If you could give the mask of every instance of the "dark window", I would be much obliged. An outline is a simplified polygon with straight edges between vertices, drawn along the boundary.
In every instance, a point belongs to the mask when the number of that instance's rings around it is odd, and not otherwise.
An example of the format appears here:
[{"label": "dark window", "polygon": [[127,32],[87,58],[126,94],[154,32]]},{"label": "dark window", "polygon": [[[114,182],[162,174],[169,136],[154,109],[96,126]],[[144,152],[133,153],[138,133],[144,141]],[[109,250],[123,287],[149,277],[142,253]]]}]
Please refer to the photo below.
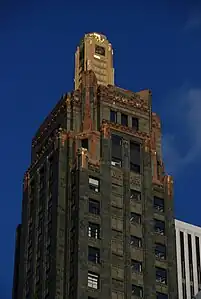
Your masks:
[{"label": "dark window", "polygon": [[122,161],[122,138],[120,136],[112,134],[112,139],[111,137],[112,143],[112,152],[111,163],[113,166],[117,166],[121,167]]},{"label": "dark window", "polygon": [[143,288],[139,286],[135,285],[132,285],[132,295],[138,297],[139,298],[143,298]]},{"label": "dark window", "polygon": [[165,222],[164,222],[160,220],[154,219],[155,224],[154,226],[155,232],[161,235],[164,235],[165,233]]},{"label": "dark window", "polygon": [[88,260],[92,262],[97,264],[100,263],[100,249],[89,246],[88,249]]},{"label": "dark window", "polygon": [[101,191],[100,190],[100,184],[99,179],[93,177],[89,177],[89,188],[94,191],[97,192]]},{"label": "dark window", "polygon": [[44,189],[45,185],[45,170],[43,166],[40,170],[40,190]]},{"label": "dark window", "polygon": [[137,173],[140,173],[141,157],[140,144],[134,142],[130,142],[130,170]]},{"label": "dark window", "polygon": [[131,263],[131,268],[133,272],[142,272],[142,262],[136,260],[132,260]]},{"label": "dark window", "polygon": [[138,118],[132,117],[132,128],[134,131],[138,131],[139,129],[139,122]]},{"label": "dark window", "polygon": [[162,268],[156,267],[156,282],[164,284],[167,284],[167,272],[166,270]]},{"label": "dark window", "polygon": [[133,212],[131,212],[131,216],[130,220],[132,224],[141,224],[141,215]]},{"label": "dark window", "polygon": [[84,148],[88,150],[88,139],[83,139],[82,138],[81,143],[82,148]]},{"label": "dark window", "polygon": [[88,287],[91,288],[95,289],[99,289],[100,285],[100,279],[98,274],[92,272],[88,272]]},{"label": "dark window", "polygon": [[131,189],[130,190],[130,197],[131,201],[141,201],[141,193],[138,191]]},{"label": "dark window", "polygon": [[183,298],[183,299],[187,299],[187,295],[186,286],[184,282],[182,284]]},{"label": "dark window", "polygon": [[154,196],[154,209],[160,212],[164,212],[164,199]]},{"label": "dark window", "polygon": [[158,259],[165,260],[166,258],[166,246],[162,244],[156,243],[155,246],[155,257]]},{"label": "dark window", "polygon": [[98,239],[100,238],[100,225],[98,224],[93,223],[89,223],[88,228],[88,237]]},{"label": "dark window", "polygon": [[90,213],[99,215],[100,213],[100,202],[95,200],[89,199],[89,211]]},{"label": "dark window", "polygon": [[157,292],[156,295],[156,299],[168,299],[168,295],[163,293]]},{"label": "dark window", "polygon": [[199,241],[199,237],[196,236],[195,238],[196,248],[196,254],[197,266],[198,280],[198,284],[201,284],[201,274],[200,259],[200,248]]},{"label": "dark window", "polygon": [[110,121],[116,123],[117,121],[117,112],[112,110],[110,110]]},{"label": "dark window", "polygon": [[137,248],[141,248],[142,246],[142,239],[138,237],[134,236],[131,236],[130,242],[131,246]]},{"label": "dark window", "polygon": [[53,156],[49,157],[49,182],[52,183],[53,179],[53,157],[51,157]]},{"label": "dark window", "polygon": [[190,287],[191,297],[192,299],[195,294],[194,293],[194,286],[192,284]]},{"label": "dark window", "polygon": [[124,126],[128,126],[128,115],[122,114],[121,115],[121,124]]},{"label": "dark window", "polygon": [[101,46],[97,45],[95,45],[95,53],[100,55],[105,56],[105,48]]}]

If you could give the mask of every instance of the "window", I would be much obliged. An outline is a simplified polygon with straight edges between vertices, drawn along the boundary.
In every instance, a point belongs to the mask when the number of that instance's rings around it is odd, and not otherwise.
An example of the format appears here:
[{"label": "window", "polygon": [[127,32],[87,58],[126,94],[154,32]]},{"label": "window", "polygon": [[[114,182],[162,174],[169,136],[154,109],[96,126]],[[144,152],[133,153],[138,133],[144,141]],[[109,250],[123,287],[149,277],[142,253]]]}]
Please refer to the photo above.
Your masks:
[{"label": "window", "polygon": [[88,228],[88,237],[98,239],[100,238],[100,225],[98,224],[93,223],[89,223]]},{"label": "window", "polygon": [[130,170],[136,173],[140,173],[141,167],[140,168],[141,162],[141,155],[140,144],[139,144],[135,142],[130,142]]},{"label": "window", "polygon": [[95,289],[99,289],[99,275],[92,272],[88,272],[88,287],[91,288]]},{"label": "window", "polygon": [[139,286],[135,285],[132,285],[132,295],[133,295],[139,298],[143,298],[143,288]]},{"label": "window", "polygon": [[112,143],[112,151],[111,164],[112,166],[116,166],[121,167],[122,161],[122,146],[121,148],[122,142],[122,138],[120,136],[112,134],[112,139],[111,137]]},{"label": "window", "polygon": [[130,242],[131,246],[137,248],[141,248],[142,246],[142,239],[138,237],[134,236],[131,236]]},{"label": "window", "polygon": [[110,121],[114,123],[117,123],[117,112],[112,110],[110,110]]},{"label": "window", "polygon": [[99,264],[100,262],[100,249],[93,247],[89,246],[88,249],[88,260],[96,264]]},{"label": "window", "polygon": [[155,246],[155,257],[158,259],[165,260],[166,258],[166,246],[162,244],[156,243]]},{"label": "window", "polygon": [[105,56],[105,48],[101,46],[97,45],[95,45],[95,53],[100,55]]},{"label": "window", "polygon": [[138,131],[139,129],[139,122],[138,118],[132,117],[132,128],[134,131]]},{"label": "window", "polygon": [[141,224],[141,215],[133,212],[131,212],[131,216],[130,220],[132,224]]},{"label": "window", "polygon": [[142,262],[136,260],[132,260],[131,263],[131,268],[133,272],[140,272],[141,274],[142,270]]},{"label": "window", "polygon": [[82,138],[81,143],[82,148],[84,148],[88,150],[88,139],[86,138],[87,139],[83,139]]},{"label": "window", "polygon": [[164,199],[154,196],[154,209],[160,212],[164,212]]},{"label": "window", "polygon": [[138,191],[131,189],[130,190],[130,197],[131,201],[141,201],[141,193]]},{"label": "window", "polygon": [[167,284],[167,272],[166,270],[162,268],[156,267],[156,282],[164,284]]},{"label": "window", "polygon": [[155,224],[154,225],[155,232],[161,235],[165,235],[165,223],[162,221],[155,219],[154,220]]},{"label": "window", "polygon": [[121,124],[124,126],[128,126],[128,115],[122,114],[121,115]]},{"label": "window", "polygon": [[95,200],[89,199],[89,213],[99,215],[100,213],[100,202]]},{"label": "window", "polygon": [[43,166],[40,170],[40,190],[43,190],[45,186],[45,170]]},{"label": "window", "polygon": [[94,191],[97,192],[99,192],[100,187],[100,183],[98,179],[91,177],[89,177],[89,188]]},{"label": "window", "polygon": [[156,295],[156,299],[168,299],[168,295],[163,293],[157,292]]}]

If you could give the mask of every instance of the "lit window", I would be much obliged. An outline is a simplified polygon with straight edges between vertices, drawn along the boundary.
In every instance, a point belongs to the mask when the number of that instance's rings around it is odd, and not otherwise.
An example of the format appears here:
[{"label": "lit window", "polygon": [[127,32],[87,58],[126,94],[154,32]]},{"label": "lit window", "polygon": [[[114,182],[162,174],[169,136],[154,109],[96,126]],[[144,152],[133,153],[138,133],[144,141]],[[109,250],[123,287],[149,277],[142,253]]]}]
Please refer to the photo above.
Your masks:
[{"label": "lit window", "polygon": [[88,237],[98,239],[100,238],[100,225],[98,224],[93,223],[89,223],[88,228]]},{"label": "lit window", "polygon": [[89,188],[94,191],[97,192],[99,192],[99,180],[95,178],[91,177],[89,177]]},{"label": "lit window", "polygon": [[88,272],[88,287],[91,288],[95,289],[99,289],[99,275],[91,272]]}]

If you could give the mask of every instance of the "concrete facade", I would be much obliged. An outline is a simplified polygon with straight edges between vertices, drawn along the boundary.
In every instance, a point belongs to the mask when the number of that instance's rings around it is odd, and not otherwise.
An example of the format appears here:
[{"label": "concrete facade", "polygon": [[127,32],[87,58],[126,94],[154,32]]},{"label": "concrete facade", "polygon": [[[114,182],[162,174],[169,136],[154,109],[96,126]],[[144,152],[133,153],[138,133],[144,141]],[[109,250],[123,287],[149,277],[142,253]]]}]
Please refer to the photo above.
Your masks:
[{"label": "concrete facade", "polygon": [[176,249],[177,253],[178,289],[178,293],[179,299],[191,299],[195,295],[196,295],[201,288],[201,252],[200,254],[201,248],[201,228],[188,223],[183,222],[178,220],[175,221],[176,235]]},{"label": "concrete facade", "polygon": [[177,299],[175,228],[173,206],[173,179],[165,173],[161,153],[161,127],[159,118],[152,110],[152,93],[148,90],[136,93],[113,86],[99,85],[93,71],[83,71],[80,89],[64,95],[39,129],[32,141],[32,159],[31,164],[24,177],[24,185],[20,239],[16,244],[16,257],[13,299],[30,299],[34,298],[43,299],[85,299],[89,298],[110,299],[140,299]]}]

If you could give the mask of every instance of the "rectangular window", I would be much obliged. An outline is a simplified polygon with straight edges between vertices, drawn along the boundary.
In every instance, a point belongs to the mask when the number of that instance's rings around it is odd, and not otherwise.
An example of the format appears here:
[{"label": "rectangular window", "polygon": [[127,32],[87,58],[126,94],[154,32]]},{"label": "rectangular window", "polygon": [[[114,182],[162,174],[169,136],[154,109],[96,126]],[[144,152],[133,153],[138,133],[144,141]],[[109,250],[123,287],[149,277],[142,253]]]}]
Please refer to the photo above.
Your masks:
[{"label": "rectangular window", "polygon": [[86,138],[87,139],[82,139],[81,142],[81,147],[87,149],[88,151],[88,139]]},{"label": "rectangular window", "polygon": [[131,263],[131,268],[132,272],[136,272],[141,273],[142,271],[142,262],[136,260],[132,260]]},{"label": "rectangular window", "polygon": [[155,246],[155,256],[157,259],[164,260],[166,259],[166,246],[162,244],[156,243]]},{"label": "rectangular window", "polygon": [[93,177],[89,177],[89,188],[94,191],[97,192],[101,191],[100,190],[100,184],[99,179]]},{"label": "rectangular window", "polygon": [[198,284],[201,284],[201,274],[200,259],[200,248],[199,241],[199,237],[196,236],[195,238],[196,248],[196,252],[197,268],[198,280]]},{"label": "rectangular window", "polygon": [[141,153],[140,144],[139,144],[135,142],[130,142],[130,170],[136,173],[140,173],[141,169],[140,164],[141,166]]},{"label": "rectangular window", "polygon": [[130,190],[130,197],[131,201],[141,201],[141,193],[138,191],[131,189]]},{"label": "rectangular window", "polygon": [[156,196],[154,196],[154,209],[160,212],[164,212],[164,199],[160,198]]},{"label": "rectangular window", "polygon": [[112,141],[112,150],[111,165],[114,166],[121,167],[122,163],[122,138],[120,136],[112,134],[111,143]]},{"label": "rectangular window", "polygon": [[100,202],[92,199],[89,199],[89,213],[99,215],[100,213]]},{"label": "rectangular window", "polygon": [[165,222],[164,222],[160,220],[154,219],[154,226],[155,232],[161,235],[165,235]]},{"label": "rectangular window", "polygon": [[168,295],[163,293],[157,292],[156,295],[156,299],[168,299]]},{"label": "rectangular window", "polygon": [[98,239],[100,239],[100,225],[95,223],[89,223],[88,228],[88,237]]},{"label": "rectangular window", "polygon": [[142,239],[138,237],[134,236],[131,236],[130,242],[131,246],[137,248],[141,248],[142,246]]},{"label": "rectangular window", "polygon": [[128,126],[128,115],[122,113],[121,116],[121,124],[124,126]]},{"label": "rectangular window", "polygon": [[138,298],[143,298],[143,288],[141,286],[133,285],[132,286],[132,295],[137,297]]},{"label": "rectangular window", "polygon": [[132,128],[134,131],[138,131],[139,129],[139,122],[138,118],[132,117]]},{"label": "rectangular window", "polygon": [[110,121],[114,123],[117,123],[117,112],[112,110],[110,110]]},{"label": "rectangular window", "polygon": [[43,190],[45,186],[45,170],[43,166],[40,170],[40,190]]},{"label": "rectangular window", "polygon": [[141,215],[133,212],[131,212],[131,216],[130,221],[132,224],[141,224]]},{"label": "rectangular window", "polygon": [[95,289],[99,289],[99,275],[92,272],[88,272],[88,287],[91,288]]},{"label": "rectangular window", "polygon": [[91,263],[92,262],[96,264],[99,264],[100,262],[100,249],[93,247],[89,246],[88,249],[88,259]]},{"label": "rectangular window", "polygon": [[158,283],[167,284],[167,273],[166,269],[161,268],[157,267],[156,268],[156,282]]}]

